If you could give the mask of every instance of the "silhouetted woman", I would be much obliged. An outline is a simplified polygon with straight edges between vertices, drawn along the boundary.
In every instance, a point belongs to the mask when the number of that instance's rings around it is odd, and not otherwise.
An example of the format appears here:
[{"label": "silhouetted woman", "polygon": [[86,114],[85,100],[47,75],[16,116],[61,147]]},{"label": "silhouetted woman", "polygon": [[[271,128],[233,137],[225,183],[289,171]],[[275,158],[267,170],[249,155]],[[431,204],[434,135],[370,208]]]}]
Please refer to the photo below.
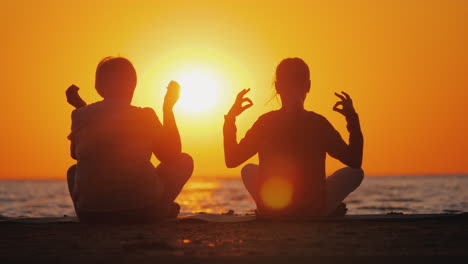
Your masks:
[{"label": "silhouetted woman", "polygon": [[[304,218],[334,215],[341,207],[342,215],[346,213],[346,208],[342,208],[342,201],[361,184],[364,174],[361,168],[363,151],[363,139],[358,118],[349,95],[343,92],[335,95],[341,99],[332,109],[346,116],[347,128],[350,134],[349,145],[345,143],[340,135],[326,118],[314,112],[305,110],[304,103],[306,96],[310,89],[310,75],[308,65],[300,58],[286,58],[277,66],[275,83],[276,91],[281,96],[282,108],[262,115],[248,131],[243,139],[238,143],[236,137],[235,117],[253,105],[252,101],[244,96],[251,89],[245,89],[239,93],[233,106],[225,117],[224,130],[224,140],[225,162],[228,168],[237,167],[256,154],[259,153],[259,165],[251,164],[244,166],[241,173],[244,184],[256,203],[258,216],[268,218]],[[325,174],[325,159],[327,153],[348,166],[337,171],[328,178]]]}]

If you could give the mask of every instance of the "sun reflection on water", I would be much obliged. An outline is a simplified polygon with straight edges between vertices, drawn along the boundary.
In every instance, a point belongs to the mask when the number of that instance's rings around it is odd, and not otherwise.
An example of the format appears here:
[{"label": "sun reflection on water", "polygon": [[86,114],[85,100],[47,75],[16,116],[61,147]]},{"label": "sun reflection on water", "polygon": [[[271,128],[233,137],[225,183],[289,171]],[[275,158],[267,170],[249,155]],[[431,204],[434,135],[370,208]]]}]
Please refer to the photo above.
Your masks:
[{"label": "sun reflection on water", "polygon": [[[236,178],[232,179],[227,178],[215,180],[211,178],[205,178],[198,178],[192,179],[185,185],[183,190],[176,200],[181,206],[181,215],[202,212],[219,214],[224,213],[231,209],[238,213],[251,213],[256,208],[254,203],[243,186],[242,181]],[[235,204],[240,206],[232,207],[232,202],[235,201]]]}]

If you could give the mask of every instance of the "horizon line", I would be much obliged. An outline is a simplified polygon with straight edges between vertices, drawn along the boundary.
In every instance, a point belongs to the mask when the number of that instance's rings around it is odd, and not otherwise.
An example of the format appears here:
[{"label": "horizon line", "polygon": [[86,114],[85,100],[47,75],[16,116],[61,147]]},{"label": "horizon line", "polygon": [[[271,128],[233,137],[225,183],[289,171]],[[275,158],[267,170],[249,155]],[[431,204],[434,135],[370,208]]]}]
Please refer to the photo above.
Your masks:
[{"label": "horizon line", "polygon": [[[403,174],[369,174],[364,177],[435,177],[458,176],[468,176],[468,172],[464,173],[425,173]],[[0,178],[0,181],[6,181],[10,180],[14,181],[16,180],[20,181],[22,180],[26,181],[31,180],[66,180],[66,177],[13,177],[11,178]],[[203,179],[210,178],[231,179],[240,178],[240,175],[224,175],[220,176],[212,175],[196,175],[191,178],[198,178]]]}]

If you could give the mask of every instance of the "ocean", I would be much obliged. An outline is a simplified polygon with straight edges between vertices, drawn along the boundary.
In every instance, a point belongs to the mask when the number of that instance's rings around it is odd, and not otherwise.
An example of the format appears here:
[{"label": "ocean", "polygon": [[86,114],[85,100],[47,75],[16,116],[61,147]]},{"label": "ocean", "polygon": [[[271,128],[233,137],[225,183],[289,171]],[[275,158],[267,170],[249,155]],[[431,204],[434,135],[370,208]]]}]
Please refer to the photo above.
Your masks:
[{"label": "ocean", "polygon": [[[401,212],[407,214],[468,212],[468,176],[445,175],[447,176],[394,176],[366,177],[360,187],[345,200],[349,210],[347,214],[380,214],[394,212]],[[75,215],[66,182],[62,180],[1,180],[0,185],[0,215],[6,217],[31,216],[71,216]],[[176,200],[181,206],[181,216],[198,212],[217,213],[223,213],[231,210],[239,214],[252,213],[255,208],[254,202],[249,196],[240,179],[232,178],[209,178],[193,177]]]}]

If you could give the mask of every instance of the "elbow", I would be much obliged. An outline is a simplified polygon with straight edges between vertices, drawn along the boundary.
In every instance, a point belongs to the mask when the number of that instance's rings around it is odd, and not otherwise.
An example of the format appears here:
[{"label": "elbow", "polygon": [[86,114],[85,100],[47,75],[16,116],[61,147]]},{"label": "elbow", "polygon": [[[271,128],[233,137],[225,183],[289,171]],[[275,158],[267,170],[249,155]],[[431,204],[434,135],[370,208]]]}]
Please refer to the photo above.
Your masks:
[{"label": "elbow", "polygon": [[240,163],[235,161],[235,160],[229,158],[225,158],[225,164],[227,168],[235,168],[240,165]]},{"label": "elbow", "polygon": [[171,147],[169,153],[170,151],[170,156],[173,157],[178,157],[182,152],[182,147],[180,143],[178,142],[174,143]]},{"label": "elbow", "polygon": [[352,162],[348,164],[351,168],[356,169],[361,169],[362,165],[362,162],[354,161],[356,162]]},{"label": "elbow", "polygon": [[354,158],[356,159],[352,159],[346,164],[350,167],[354,169],[361,169],[362,165],[362,158]]},{"label": "elbow", "polygon": [[70,148],[70,155],[72,159],[77,160],[76,154],[75,152],[75,148],[73,144],[72,144]]},{"label": "elbow", "polygon": [[178,159],[181,154],[182,153],[180,149],[174,148],[170,149],[169,149],[163,153],[161,153],[158,155],[157,156],[159,160],[163,163],[171,163],[176,160]]},{"label": "elbow", "polygon": [[182,149],[180,145],[176,147],[175,147],[173,151],[173,155],[178,156],[182,153]]},{"label": "elbow", "polygon": [[362,162],[358,161],[352,161],[354,162],[350,162],[349,166],[354,169],[361,169],[362,165]]},{"label": "elbow", "polygon": [[225,159],[225,164],[227,168],[234,168],[238,166],[238,164],[237,166],[234,162],[226,160]]},{"label": "elbow", "polygon": [[224,149],[224,158],[225,164],[227,168],[233,168],[237,167],[237,165],[234,160],[233,157],[231,150],[230,152],[226,145],[225,144]]},{"label": "elbow", "polygon": [[177,160],[180,156],[181,155],[181,151],[178,152],[174,150],[169,153],[164,157],[163,157],[161,161],[167,163],[172,163]]}]

